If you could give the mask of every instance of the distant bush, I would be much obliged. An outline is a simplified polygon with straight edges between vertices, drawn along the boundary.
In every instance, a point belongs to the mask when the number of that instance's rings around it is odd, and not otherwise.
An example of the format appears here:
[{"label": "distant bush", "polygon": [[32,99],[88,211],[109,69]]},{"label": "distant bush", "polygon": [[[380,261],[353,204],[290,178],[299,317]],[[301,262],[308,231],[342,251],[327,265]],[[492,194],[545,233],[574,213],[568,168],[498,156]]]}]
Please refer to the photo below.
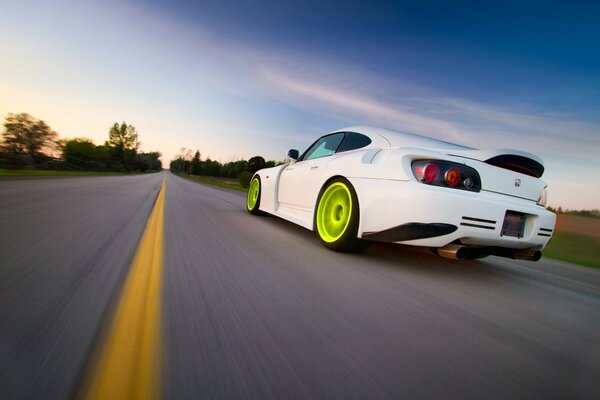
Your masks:
[{"label": "distant bush", "polygon": [[251,179],[253,175],[250,171],[244,171],[238,174],[237,173],[237,177],[239,185],[245,188],[248,188],[250,184]]},{"label": "distant bush", "polygon": [[243,160],[232,162],[225,163],[227,164],[222,165],[220,175],[224,177],[236,178],[241,172],[246,171],[248,166],[248,162]]}]

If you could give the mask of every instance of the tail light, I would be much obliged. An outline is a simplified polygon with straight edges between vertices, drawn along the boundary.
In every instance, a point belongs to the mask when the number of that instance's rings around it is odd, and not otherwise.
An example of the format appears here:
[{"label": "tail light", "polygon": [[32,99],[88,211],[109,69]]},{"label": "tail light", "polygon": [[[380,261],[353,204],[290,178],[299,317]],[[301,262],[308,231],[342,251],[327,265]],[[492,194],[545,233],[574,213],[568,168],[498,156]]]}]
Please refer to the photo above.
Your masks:
[{"label": "tail light", "polygon": [[440,174],[440,169],[438,165],[432,163],[425,165],[423,168],[423,182],[431,184],[437,180]]},{"label": "tail light", "polygon": [[537,201],[537,204],[541,206],[545,207],[547,203],[547,189],[548,188],[544,187]]},{"label": "tail light", "polygon": [[452,162],[437,160],[416,160],[412,162],[412,170],[415,177],[419,182],[430,185],[446,187],[477,192],[481,191],[481,181],[478,172],[474,169],[468,166],[461,164]]},{"label": "tail light", "polygon": [[451,187],[457,187],[460,183],[462,179],[462,178],[461,174],[459,170],[453,167],[449,169],[445,172],[444,178],[445,176],[445,182]]}]

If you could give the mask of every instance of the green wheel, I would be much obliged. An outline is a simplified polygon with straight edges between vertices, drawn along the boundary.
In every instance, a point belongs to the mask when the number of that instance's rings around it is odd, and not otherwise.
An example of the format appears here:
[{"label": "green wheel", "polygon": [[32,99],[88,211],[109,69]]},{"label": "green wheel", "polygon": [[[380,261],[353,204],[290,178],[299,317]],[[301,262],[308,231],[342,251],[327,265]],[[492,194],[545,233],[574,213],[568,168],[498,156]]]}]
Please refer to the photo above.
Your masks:
[{"label": "green wheel", "polygon": [[247,210],[252,214],[257,215],[261,214],[259,208],[260,204],[261,186],[260,177],[256,174],[252,179],[249,188],[247,196]]},{"label": "green wheel", "polygon": [[321,192],[317,204],[315,216],[315,224],[316,230],[323,244],[330,249],[343,252],[359,252],[365,249],[371,242],[357,238],[359,218],[359,206],[356,194],[350,182],[343,178],[336,178],[328,183]]}]

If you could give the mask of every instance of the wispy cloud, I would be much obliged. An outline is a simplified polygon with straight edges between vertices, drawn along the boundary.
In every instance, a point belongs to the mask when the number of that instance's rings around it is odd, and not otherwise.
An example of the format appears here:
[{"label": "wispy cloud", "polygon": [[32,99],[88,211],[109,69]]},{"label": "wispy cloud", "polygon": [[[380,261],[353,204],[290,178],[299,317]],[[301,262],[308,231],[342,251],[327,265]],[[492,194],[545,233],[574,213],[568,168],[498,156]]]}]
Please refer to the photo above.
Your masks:
[{"label": "wispy cloud", "polygon": [[[515,112],[447,95],[430,94],[430,88],[418,89],[413,87],[408,91],[396,82],[378,82],[376,89],[357,91],[332,82],[326,82],[280,71],[271,66],[260,69],[262,88],[281,100],[317,113],[331,113],[352,123],[365,122],[392,127],[441,138],[477,142],[481,145],[504,146],[527,146],[532,148],[563,151],[566,144],[583,152],[596,151],[600,144],[600,127],[594,124],[547,116]],[[368,74],[353,78],[362,82],[369,80]],[[392,92],[381,95],[382,86]],[[352,80],[353,76],[345,76],[344,81]],[[393,90],[401,90],[400,96]]]},{"label": "wispy cloud", "polygon": [[[174,61],[200,73],[187,75],[191,85],[200,88],[208,82],[239,96],[251,97],[264,96],[305,111],[352,124],[369,124],[394,128],[474,145],[480,147],[519,147],[548,156],[563,153],[566,146],[579,154],[593,155],[600,146],[600,124],[582,121],[565,113],[559,117],[532,111],[537,107],[520,103],[517,110],[513,102],[505,104],[490,104],[463,97],[460,93],[444,93],[435,88],[412,83],[397,77],[381,76],[369,70],[319,54],[313,54],[295,50],[267,49],[248,43],[231,41],[215,32],[206,31],[182,21],[167,21],[164,16],[146,15],[147,23],[161,27],[159,43],[179,42],[178,48],[170,53]],[[247,131],[247,127],[239,126],[235,129]]]},{"label": "wispy cloud", "polygon": [[314,112],[326,113],[331,112],[341,114],[342,118],[356,120],[380,121],[382,123],[403,126],[405,130],[410,130],[433,134],[444,132],[453,136],[459,131],[455,125],[447,121],[410,112],[390,105],[367,96],[356,93],[350,90],[337,88],[326,84],[303,80],[271,69],[262,69],[261,73],[262,81],[276,91],[281,96],[291,103],[309,108]]}]

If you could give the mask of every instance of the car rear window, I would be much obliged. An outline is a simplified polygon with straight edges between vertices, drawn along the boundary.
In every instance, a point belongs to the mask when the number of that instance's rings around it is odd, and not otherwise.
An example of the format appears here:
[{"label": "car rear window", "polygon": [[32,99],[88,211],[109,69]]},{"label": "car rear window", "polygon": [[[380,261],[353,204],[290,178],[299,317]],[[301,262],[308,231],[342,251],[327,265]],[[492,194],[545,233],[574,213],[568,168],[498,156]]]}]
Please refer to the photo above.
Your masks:
[{"label": "car rear window", "polygon": [[353,150],[362,148],[368,146],[372,142],[370,138],[364,135],[358,133],[352,132],[346,132],[345,138],[340,145],[337,152],[341,152]]}]

